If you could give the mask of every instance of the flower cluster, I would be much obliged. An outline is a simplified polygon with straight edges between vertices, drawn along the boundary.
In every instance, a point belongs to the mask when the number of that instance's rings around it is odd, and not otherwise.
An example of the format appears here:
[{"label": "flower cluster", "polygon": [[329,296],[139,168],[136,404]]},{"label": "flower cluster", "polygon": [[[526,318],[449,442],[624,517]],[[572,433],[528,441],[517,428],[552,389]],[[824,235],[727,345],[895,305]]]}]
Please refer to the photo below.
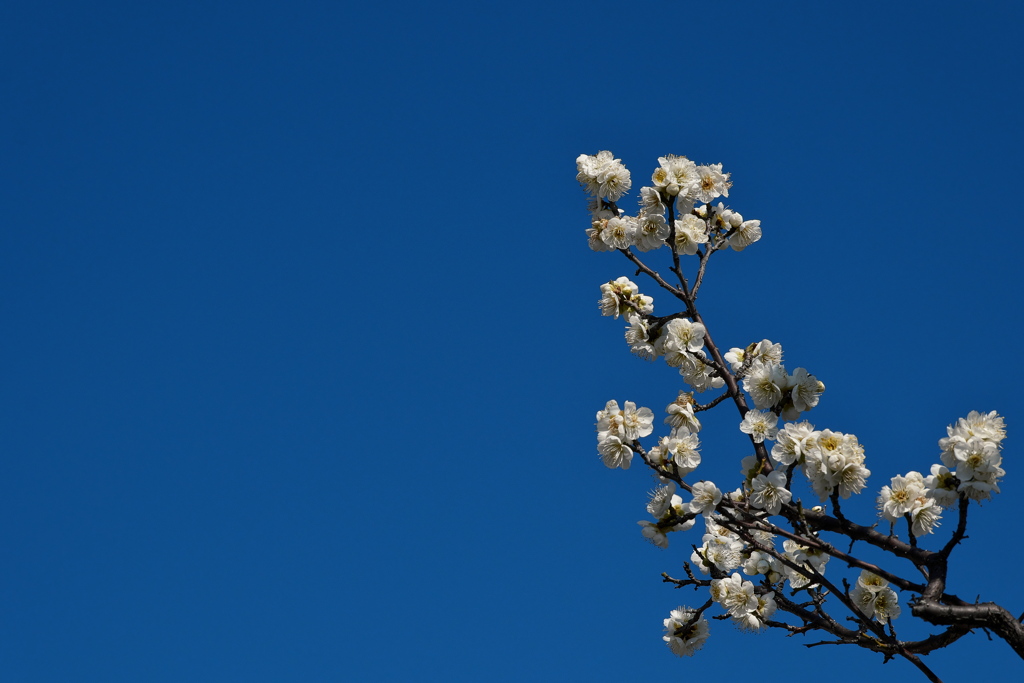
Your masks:
[{"label": "flower cluster", "polygon": [[641,314],[649,314],[653,312],[653,298],[641,294],[636,284],[624,276],[600,286],[602,297],[598,303],[599,307],[603,316],[613,316],[617,319],[620,315]]},{"label": "flower cluster", "polygon": [[1005,436],[1004,419],[994,411],[984,414],[972,410],[968,416],[947,427],[948,436],[939,441],[942,463],[960,482],[957,489],[971,499],[979,501],[990,498],[992,493],[999,493],[998,482],[1005,473],[1001,466],[1001,443]]},{"label": "flower cluster", "polygon": [[[912,534],[916,537],[931,533],[941,517],[941,507],[936,497],[931,495],[931,488],[926,480],[919,472],[912,471],[903,476],[896,476],[892,478],[889,485],[883,486],[877,501],[880,516],[891,522],[895,522],[904,517],[909,516]],[[933,484],[938,478],[930,478]],[[944,499],[949,499],[939,494]]]},{"label": "flower cluster", "polygon": [[858,579],[855,587],[850,593],[851,600],[864,615],[883,623],[889,622],[900,616],[901,610],[896,592],[887,586],[889,582],[864,569]]},{"label": "flower cluster", "polygon": [[704,518],[706,532],[702,539],[702,545],[693,552],[690,559],[692,563],[698,567],[702,573],[709,574],[712,567],[723,573],[728,573],[741,565],[744,559],[743,554],[745,545],[738,535],[722,526],[713,516],[709,516]]},{"label": "flower cluster", "polygon": [[631,188],[630,173],[622,163],[620,159],[615,159],[610,151],[601,151],[596,156],[581,154],[577,159],[577,181],[585,187],[587,191],[599,198],[616,201]]},{"label": "flower cluster", "polygon": [[726,610],[736,625],[749,630],[758,630],[763,627],[765,622],[777,609],[773,592],[757,593],[752,582],[743,580],[739,573],[734,573],[728,578],[711,580],[711,598]]},{"label": "flower cluster", "polygon": [[653,430],[653,412],[648,408],[643,407],[638,410],[634,402],[626,401],[621,411],[616,401],[612,400],[606,404],[605,409],[596,413],[598,437],[598,450],[605,465],[612,469],[618,468],[629,469],[633,454],[630,444],[638,439],[649,435]]},{"label": "flower cluster", "polygon": [[870,472],[864,465],[865,460],[864,451],[856,436],[828,430],[817,431],[808,421],[797,423],[787,423],[775,436],[776,443],[771,450],[772,461],[784,466],[800,463],[803,472],[820,498],[825,501],[835,490],[844,499],[863,490]]},{"label": "flower cluster", "polygon": [[[602,151],[595,155],[580,155],[577,159],[577,180],[593,197],[590,204],[592,225],[587,231],[590,248],[596,251],[608,251],[633,247],[645,252],[670,244],[678,254],[693,255],[703,246],[712,244],[715,249],[727,246],[736,251],[741,251],[760,239],[762,232],[759,220],[744,220],[742,215],[726,207],[720,202],[714,207],[708,203],[720,197],[727,197],[731,182],[728,173],[723,173],[721,164],[699,165],[685,157],[669,155],[659,158],[659,166],[652,175],[652,185],[641,188],[640,208],[636,216],[626,215],[613,204],[631,187],[630,172],[609,151]],[[675,217],[670,224],[665,215],[670,212]]]},{"label": "flower cluster", "polygon": [[766,339],[750,345],[745,349],[733,348],[724,356],[735,374],[743,378],[743,388],[751,396],[756,408],[776,410],[786,420],[797,420],[801,413],[809,411],[817,405],[826,386],[804,368],[798,368],[790,375],[781,363],[782,357],[781,345],[773,343]]},{"label": "flower cluster", "polygon": [[667,533],[678,531],[685,531],[691,528],[695,522],[695,516],[688,511],[680,496],[676,494],[676,485],[670,481],[667,485],[657,488],[651,492],[647,510],[658,522],[654,523],[645,520],[637,522],[641,527],[642,535],[653,544],[662,548],[667,548],[669,544]]},{"label": "flower cluster", "polygon": [[794,590],[813,586],[817,584],[813,579],[814,575],[823,575],[830,556],[824,550],[804,546],[792,540],[784,540],[783,545],[786,560],[800,568],[800,570],[784,564],[784,571],[786,579]]}]

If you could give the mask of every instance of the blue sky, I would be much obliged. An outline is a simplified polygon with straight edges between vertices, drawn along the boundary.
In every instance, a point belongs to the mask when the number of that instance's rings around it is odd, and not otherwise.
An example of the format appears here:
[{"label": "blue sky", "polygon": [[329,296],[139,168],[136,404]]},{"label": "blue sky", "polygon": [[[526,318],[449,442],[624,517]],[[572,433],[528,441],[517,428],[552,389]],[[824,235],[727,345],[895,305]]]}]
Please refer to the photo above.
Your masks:
[{"label": "blue sky", "polygon": [[[1009,425],[1003,494],[979,511],[952,568],[951,589],[1024,612],[1020,544],[1007,538],[1024,497],[1016,456],[1021,403],[1019,256],[1023,242],[1014,209],[1021,185],[1019,6],[1014,4],[659,2],[459,3],[217,2],[8,4],[1,19],[0,316],[5,323],[0,466],[0,669],[10,681],[624,680],[721,675],[740,651],[770,681],[827,666],[832,681],[918,675],[908,665],[857,650],[805,649],[800,639],[740,634],[721,622],[698,657],[679,661],[661,644],[661,622],[676,605],[699,601],[660,584],[660,572],[678,573],[693,536],[659,552],[637,533],[651,480],[643,471],[607,471],[594,451],[593,414],[613,397],[661,410],[680,389],[678,374],[629,356],[619,323],[597,315],[598,284],[632,272],[621,257],[587,250],[585,201],[575,179],[575,156],[609,148],[631,168],[638,189],[664,153],[682,154],[732,171],[731,207],[763,222],[764,240],[711,266],[701,300],[708,327],[725,348],[767,338],[783,343],[788,365],[807,367],[829,386],[811,418],[818,427],[856,433],[866,448],[873,491],[894,475],[934,463],[945,425],[972,409],[1001,411]],[[977,634],[929,660],[946,681],[972,675],[1019,676],[1024,668],[1008,647]],[[705,477],[732,483],[745,450],[735,415],[723,406],[704,438]]]}]

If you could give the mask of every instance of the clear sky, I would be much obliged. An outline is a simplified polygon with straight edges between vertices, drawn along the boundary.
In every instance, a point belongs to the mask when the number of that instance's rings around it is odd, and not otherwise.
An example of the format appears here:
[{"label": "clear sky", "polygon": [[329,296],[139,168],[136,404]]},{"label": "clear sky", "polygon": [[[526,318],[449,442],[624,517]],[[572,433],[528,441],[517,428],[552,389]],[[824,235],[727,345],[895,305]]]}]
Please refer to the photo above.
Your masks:
[{"label": "clear sky", "polygon": [[[610,149],[631,168],[638,189],[665,153],[683,154],[732,172],[731,206],[764,226],[762,242],[712,263],[701,301],[708,327],[726,349],[769,337],[829,386],[810,418],[818,427],[856,433],[866,448],[872,492],[900,473],[935,463],[946,425],[972,409],[1001,411],[1008,423],[1003,494],[978,511],[952,570],[951,589],[1024,612],[1017,522],[1024,499],[1020,284],[1021,93],[1020,4],[1007,2],[464,2],[51,2],[7,3],[0,15],[0,319],[4,323],[0,471],[0,678],[6,681],[619,681],[750,675],[768,681],[828,673],[831,681],[924,679],[909,666],[861,650],[802,647],[800,638],[745,635],[718,621],[699,656],[679,661],[661,643],[662,621],[677,605],[703,600],[660,583],[660,572],[678,573],[696,534],[661,552],[639,537],[650,477],[603,468],[594,449],[593,416],[611,397],[662,410],[681,386],[673,370],[630,357],[618,322],[598,316],[599,283],[632,272],[620,256],[587,250],[585,198],[574,177],[576,155]],[[1006,645],[977,634],[928,660],[946,680],[1024,675],[1024,666]],[[745,442],[733,410],[723,405],[719,434],[705,436],[703,476],[736,485]],[[873,494],[867,494],[859,518],[872,519]]]}]

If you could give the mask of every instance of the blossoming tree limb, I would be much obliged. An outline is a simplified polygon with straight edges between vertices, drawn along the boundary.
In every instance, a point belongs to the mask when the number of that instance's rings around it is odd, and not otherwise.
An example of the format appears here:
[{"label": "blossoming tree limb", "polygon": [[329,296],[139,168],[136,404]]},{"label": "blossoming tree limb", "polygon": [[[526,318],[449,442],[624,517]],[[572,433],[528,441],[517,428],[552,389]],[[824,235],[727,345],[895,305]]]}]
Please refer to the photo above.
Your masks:
[{"label": "blossoming tree limb", "polygon": [[[711,256],[727,250],[741,251],[761,239],[761,225],[714,200],[728,196],[732,181],[721,165],[699,165],[683,156],[661,156],[650,186],[641,188],[639,210],[631,216],[616,204],[632,187],[630,171],[608,151],[577,158],[577,179],[590,195],[591,227],[586,230],[591,250],[621,252],[635,267],[635,277],[646,276],[677,302],[678,312],[656,317],[652,298],[625,276],[601,285],[600,312],[627,321],[625,338],[633,353],[647,360],[664,359],[689,385],[665,411],[668,434],[646,449],[640,440],[654,433],[654,412],[633,402],[609,401],[597,415],[598,452],[606,467],[628,469],[636,454],[660,481],[646,506],[653,519],[639,522],[643,536],[659,547],[668,548],[670,534],[690,530],[701,519],[705,534],[683,566],[685,577],[662,576],[678,588],[708,589],[707,600],[697,607],[679,606],[664,620],[666,645],[678,656],[692,655],[710,635],[708,615],[716,604],[722,613],[712,616],[748,630],[780,629],[792,634],[820,633],[824,638],[808,645],[853,645],[909,661],[933,681],[941,681],[921,658],[981,628],[996,634],[1024,659],[1024,621],[993,602],[968,602],[947,589],[948,558],[965,537],[970,509],[999,491],[1005,426],[999,414],[973,412],[948,427],[947,436],[939,440],[940,462],[931,465],[928,476],[915,471],[893,477],[877,494],[878,520],[861,525],[845,516],[841,502],[868,488],[864,449],[854,435],[816,428],[802,417],[817,405],[826,387],[803,367],[790,373],[783,364],[782,346],[766,339],[722,354],[696,304]],[[700,462],[700,413],[729,402],[735,406],[754,453],[741,461],[741,486],[726,494],[711,481],[692,481]],[[934,633],[913,641],[899,637],[893,622],[904,613],[901,602]],[[897,571],[888,563],[867,560],[858,543],[910,564],[913,572]],[[925,547],[924,537],[933,535],[947,510],[957,518],[948,539]],[[636,253],[665,250],[669,276],[663,276]],[[833,558],[856,573],[837,581],[824,570]],[[794,493],[795,485],[807,486],[818,500],[809,507]],[[698,402],[695,394],[715,394]]]}]

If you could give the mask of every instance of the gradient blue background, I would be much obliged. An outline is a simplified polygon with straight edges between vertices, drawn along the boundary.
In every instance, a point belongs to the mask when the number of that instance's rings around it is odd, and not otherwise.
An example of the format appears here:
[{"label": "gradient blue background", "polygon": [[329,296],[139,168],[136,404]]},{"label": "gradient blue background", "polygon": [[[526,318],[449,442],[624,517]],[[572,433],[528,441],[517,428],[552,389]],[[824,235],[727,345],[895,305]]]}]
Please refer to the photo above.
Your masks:
[{"label": "gradient blue background", "polygon": [[[1024,499],[1020,343],[1021,21],[1018,3],[525,2],[511,3],[177,2],[6,3],[0,16],[0,256],[3,418],[0,425],[0,678],[6,681],[368,681],[673,680],[742,675],[770,681],[827,674],[832,681],[924,679],[908,665],[856,649],[802,648],[807,639],[745,635],[718,621],[699,656],[679,661],[661,643],[661,622],[675,606],[704,599],[660,584],[659,572],[678,573],[696,534],[661,552],[640,539],[648,475],[604,469],[594,450],[593,415],[611,397],[662,410],[679,388],[678,374],[628,355],[620,323],[597,316],[598,284],[631,271],[622,257],[587,250],[585,201],[574,179],[576,155],[609,148],[631,168],[638,189],[664,153],[684,154],[733,172],[732,207],[765,227],[761,243],[713,262],[701,301],[708,326],[726,349],[768,337],[784,344],[788,367],[806,366],[828,385],[814,424],[857,434],[866,446],[873,492],[895,474],[930,466],[947,424],[972,409],[1001,411],[1009,422],[1004,493],[974,515],[969,538],[955,556],[951,589],[1024,612],[1018,518]],[[928,660],[947,681],[1023,675],[1024,666],[1006,645],[977,634]],[[709,418],[701,475],[733,488],[745,447],[735,412],[725,405]],[[860,518],[873,516],[871,493],[859,502]],[[667,299],[644,284],[662,314]]]}]

